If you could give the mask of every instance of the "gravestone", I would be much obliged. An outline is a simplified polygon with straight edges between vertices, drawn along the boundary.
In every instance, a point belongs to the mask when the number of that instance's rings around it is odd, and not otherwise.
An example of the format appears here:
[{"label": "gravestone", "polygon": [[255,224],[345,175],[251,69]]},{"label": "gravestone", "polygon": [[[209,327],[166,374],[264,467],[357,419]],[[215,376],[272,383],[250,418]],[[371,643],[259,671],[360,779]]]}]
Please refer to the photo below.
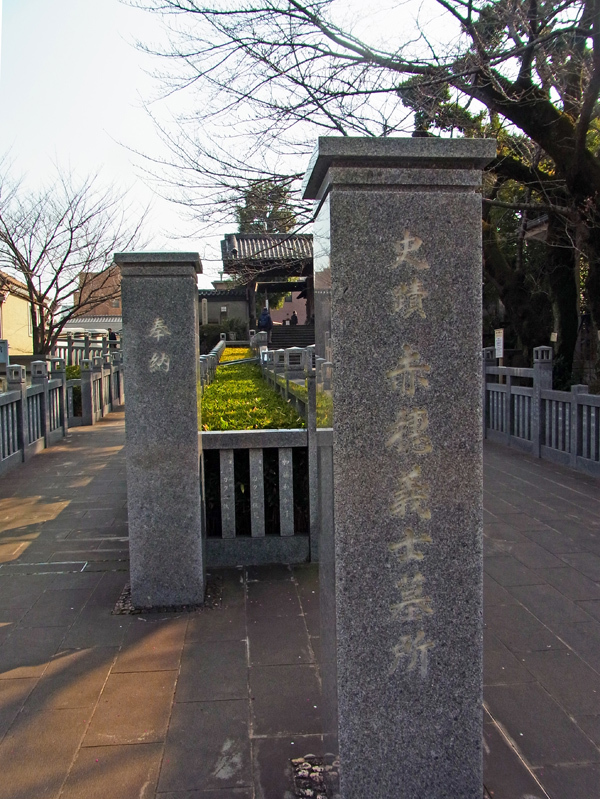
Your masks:
[{"label": "gravestone", "polygon": [[197,273],[202,272],[199,256],[194,253],[124,253],[114,255],[114,262],[121,268],[124,354],[126,393],[125,411],[130,565],[132,602],[137,607],[173,606],[202,603],[204,598],[204,562],[201,520],[198,419],[198,382],[199,378]]},{"label": "gravestone", "polygon": [[305,198],[314,199],[318,214],[314,225],[316,341],[318,355],[332,361],[333,421],[332,449],[320,452],[321,486],[330,485],[333,507],[322,487],[320,552],[325,735],[328,748],[341,759],[341,799],[482,799],[482,576],[481,275],[481,170],[496,154],[492,140],[320,138],[305,179]]}]

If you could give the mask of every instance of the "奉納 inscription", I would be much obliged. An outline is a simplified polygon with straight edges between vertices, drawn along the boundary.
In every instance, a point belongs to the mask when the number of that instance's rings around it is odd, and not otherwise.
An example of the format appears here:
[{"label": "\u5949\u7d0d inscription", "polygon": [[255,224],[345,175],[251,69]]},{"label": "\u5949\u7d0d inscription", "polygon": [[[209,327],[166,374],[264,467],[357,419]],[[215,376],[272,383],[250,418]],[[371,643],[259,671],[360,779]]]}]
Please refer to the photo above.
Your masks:
[{"label": "\u5949\u7d0d inscription", "polygon": [[[170,368],[170,357],[168,353],[164,351],[152,353],[149,363],[149,371],[152,373],[160,373],[158,372],[168,373]],[[148,337],[153,339],[158,343],[172,335],[170,331],[162,318],[157,317],[152,324]]]}]

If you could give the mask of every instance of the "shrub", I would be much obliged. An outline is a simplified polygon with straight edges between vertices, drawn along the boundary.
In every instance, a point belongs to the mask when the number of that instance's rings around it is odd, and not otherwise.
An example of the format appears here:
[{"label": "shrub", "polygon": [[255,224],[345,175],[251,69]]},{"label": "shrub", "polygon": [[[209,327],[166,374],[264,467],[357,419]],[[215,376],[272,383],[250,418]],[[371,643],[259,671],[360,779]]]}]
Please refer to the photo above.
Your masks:
[{"label": "shrub", "polygon": [[220,363],[248,358],[252,358],[253,354],[252,350],[248,348],[238,347],[239,348],[231,347],[227,347],[222,354],[220,359]]},{"label": "shrub", "polygon": [[205,388],[201,403],[202,429],[206,431],[260,429],[288,429],[304,427],[304,421],[297,413],[294,408],[268,386],[264,381],[259,367],[251,364],[243,364],[217,370],[216,380]]},{"label": "shrub", "polygon": [[[72,390],[73,394],[73,414],[77,417],[82,415],[82,405],[81,386],[73,386]],[[66,380],[80,379],[81,377],[80,365],[70,365],[66,367]]]},{"label": "shrub", "polygon": [[235,333],[238,340],[247,340],[248,332],[248,327],[244,321],[237,319],[232,319],[223,324],[214,324],[200,325],[199,331],[200,353],[205,354],[209,353],[219,341],[221,333]]}]

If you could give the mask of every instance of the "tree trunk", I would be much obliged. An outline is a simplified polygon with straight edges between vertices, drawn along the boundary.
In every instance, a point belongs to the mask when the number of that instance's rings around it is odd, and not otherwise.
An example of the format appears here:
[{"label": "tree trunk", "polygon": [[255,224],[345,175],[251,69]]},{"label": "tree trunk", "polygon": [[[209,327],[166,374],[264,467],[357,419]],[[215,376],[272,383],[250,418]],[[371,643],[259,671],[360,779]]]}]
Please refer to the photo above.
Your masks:
[{"label": "tree trunk", "polygon": [[555,319],[555,330],[558,334],[558,340],[555,347],[554,384],[557,389],[568,389],[572,381],[573,358],[577,340],[579,318],[578,285],[578,254],[574,246],[575,232],[562,217],[550,214],[547,241],[548,251],[547,276]]}]

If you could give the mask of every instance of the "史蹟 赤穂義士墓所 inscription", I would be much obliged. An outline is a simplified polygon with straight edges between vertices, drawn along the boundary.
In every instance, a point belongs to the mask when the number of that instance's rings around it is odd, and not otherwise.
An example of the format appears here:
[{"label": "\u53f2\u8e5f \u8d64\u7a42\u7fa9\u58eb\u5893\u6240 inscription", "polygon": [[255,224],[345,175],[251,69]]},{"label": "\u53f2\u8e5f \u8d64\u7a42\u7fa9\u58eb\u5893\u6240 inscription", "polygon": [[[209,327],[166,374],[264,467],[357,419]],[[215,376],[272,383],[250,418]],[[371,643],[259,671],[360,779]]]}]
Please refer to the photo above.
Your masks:
[{"label": "\u53f2\u8e5f \u8d64\u7a42\u7fa9\u58eb\u5893\u6240 inscription", "polygon": [[[387,432],[386,446],[398,453],[399,469],[389,510],[392,516],[398,518],[401,526],[401,537],[388,545],[398,598],[390,607],[390,620],[399,626],[397,643],[391,649],[390,675],[402,669],[408,672],[417,671],[423,679],[427,676],[429,654],[436,644],[427,635],[427,619],[434,614],[433,602],[427,591],[427,581],[422,571],[427,559],[427,548],[434,543],[431,534],[431,490],[427,472],[427,455],[434,451],[429,430],[429,412],[427,400],[432,368],[413,342],[404,341],[400,357],[387,376],[399,400],[399,406],[395,410],[395,419]],[[430,267],[422,250],[423,240],[406,229],[403,239],[394,244],[396,258],[390,267],[403,271],[402,282],[392,288],[393,311],[414,330],[414,339],[419,340],[419,326],[427,317],[427,300],[429,292],[425,283]]]}]

